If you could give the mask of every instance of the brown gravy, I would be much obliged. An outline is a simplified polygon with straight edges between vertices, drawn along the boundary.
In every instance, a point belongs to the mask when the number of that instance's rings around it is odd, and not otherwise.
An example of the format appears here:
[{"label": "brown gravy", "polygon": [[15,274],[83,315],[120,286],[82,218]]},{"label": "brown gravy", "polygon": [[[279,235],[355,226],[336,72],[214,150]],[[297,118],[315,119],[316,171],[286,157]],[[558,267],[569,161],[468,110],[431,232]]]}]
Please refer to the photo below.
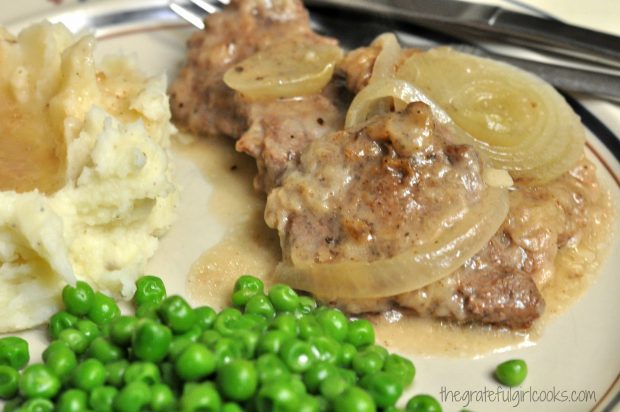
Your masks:
[{"label": "brown gravy", "polygon": [[29,110],[16,104],[8,99],[0,99],[0,164],[0,191],[7,191],[26,192],[36,189],[45,193],[51,193],[57,190],[62,186],[64,174],[64,159],[65,147],[62,135],[51,139],[50,134],[55,134],[55,129],[52,125],[47,110],[40,111],[36,109]]},{"label": "brown gravy", "polygon": [[[280,258],[280,250],[276,233],[267,227],[263,219],[264,195],[253,190],[252,181],[257,169],[252,158],[234,152],[232,141],[220,138],[210,138],[195,141],[189,145],[177,149],[182,155],[186,155],[199,166],[205,176],[214,186],[209,209],[228,230],[220,242],[204,252],[192,267],[188,279],[191,300],[221,308],[229,304],[228,299],[236,278],[242,274],[253,274],[270,283],[269,276]],[[592,221],[596,223],[591,225],[578,246],[561,250],[555,263],[559,269],[542,291],[547,304],[545,314],[527,331],[515,331],[476,325],[462,326],[430,319],[409,317],[395,311],[368,317],[376,325],[377,339],[380,343],[405,354],[422,356],[473,357],[534,345],[547,321],[560,313],[579,297],[593,281],[599,263],[604,257],[613,211],[609,197],[605,195],[603,201],[592,212]]]}]

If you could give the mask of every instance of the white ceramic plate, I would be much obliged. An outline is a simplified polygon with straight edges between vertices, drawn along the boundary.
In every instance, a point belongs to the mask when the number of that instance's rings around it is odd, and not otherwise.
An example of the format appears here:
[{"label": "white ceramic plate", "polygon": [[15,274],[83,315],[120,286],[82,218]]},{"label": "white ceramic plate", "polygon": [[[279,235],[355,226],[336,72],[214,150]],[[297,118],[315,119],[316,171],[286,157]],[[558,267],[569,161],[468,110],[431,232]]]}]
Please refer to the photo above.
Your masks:
[{"label": "white ceramic plate", "polygon": [[[497,353],[473,359],[457,358],[416,357],[417,377],[412,389],[416,393],[429,393],[441,399],[441,391],[472,391],[472,402],[443,400],[444,410],[451,411],[465,408],[478,411],[500,411],[517,409],[527,411],[611,411],[620,406],[620,278],[617,271],[620,266],[620,236],[616,235],[612,241],[611,250],[594,284],[572,307],[547,324],[542,336],[535,345],[505,353]],[[97,53],[101,55],[111,53],[135,53],[142,67],[152,74],[165,71],[172,79],[184,57],[185,40],[192,30],[166,11],[165,1],[113,1],[86,3],[76,8],[62,9],[62,13],[44,15],[13,23],[9,28],[15,31],[26,25],[44,18],[65,22],[72,30],[92,29],[100,39]],[[208,248],[219,240],[226,229],[206,210],[212,187],[204,178],[198,166],[186,157],[176,155],[178,177],[184,189],[178,220],[162,241],[160,249],[149,264],[147,272],[158,274],[165,279],[169,292],[188,295],[186,277],[192,263]],[[615,136],[620,136],[620,107],[589,99],[584,103],[596,116],[582,107],[580,113],[591,132],[589,138],[589,148],[598,165],[601,180],[610,190],[616,205],[620,204],[620,143]],[[525,384],[518,392],[500,388],[490,375],[496,364],[510,357],[527,359],[530,373]],[[45,340],[42,329],[24,333],[33,343],[33,353],[35,360]],[[597,399],[584,402],[561,401],[564,395],[571,396],[572,391],[591,391]],[[533,401],[534,390],[546,397],[547,401]],[[616,218],[614,232],[620,234],[620,220]]]}]

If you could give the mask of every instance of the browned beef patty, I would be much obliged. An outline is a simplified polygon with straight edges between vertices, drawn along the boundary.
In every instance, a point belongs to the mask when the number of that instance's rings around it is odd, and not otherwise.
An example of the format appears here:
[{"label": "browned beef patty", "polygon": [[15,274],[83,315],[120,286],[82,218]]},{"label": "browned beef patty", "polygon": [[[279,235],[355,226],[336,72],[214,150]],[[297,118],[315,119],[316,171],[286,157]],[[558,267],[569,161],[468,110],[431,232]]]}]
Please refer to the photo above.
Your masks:
[{"label": "browned beef patty", "polygon": [[[379,49],[373,46],[352,51],[341,63],[334,80],[318,95],[256,103],[246,100],[222,83],[223,74],[236,63],[284,37],[301,36],[314,42],[336,42],[312,32],[307,12],[299,0],[232,0],[227,10],[206,17],[206,29],[196,33],[189,39],[186,63],[170,88],[171,106],[175,123],[181,128],[200,135],[222,135],[237,139],[236,148],[257,159],[259,173],[255,180],[255,187],[268,193],[282,184],[282,176],[298,168],[301,155],[310,143],[342,129],[344,116],[351,97],[346,89],[354,93],[366,85]],[[585,160],[554,182],[535,188],[518,186],[510,195],[511,206],[509,216],[489,244],[452,275],[419,290],[380,299],[331,302],[353,313],[385,310],[395,306],[406,308],[417,315],[467,322],[478,322],[525,328],[543,312],[544,302],[537,288],[553,273],[553,262],[558,248],[578,238],[585,223],[585,211],[598,193],[594,167]],[[281,232],[284,250],[289,252],[303,241],[302,250],[310,251],[322,259],[335,258],[344,251],[332,246],[346,237],[360,238],[371,233],[381,233],[381,241],[370,242],[367,249],[350,248],[345,252],[351,256],[374,258],[395,253],[405,233],[394,216],[403,216],[400,210],[413,204],[400,188],[400,181],[425,178],[427,186],[436,181],[431,173],[416,176],[401,159],[394,157],[395,149],[379,139],[356,144],[377,151],[385,162],[371,167],[379,173],[376,180],[367,176],[365,191],[358,194],[368,207],[358,209],[354,219],[343,219],[339,225],[314,219],[308,211],[298,212],[306,217],[296,219]],[[463,176],[476,176],[477,158],[471,148],[449,149],[440,145],[428,171],[439,171],[441,162],[454,162],[464,165]],[[272,204],[268,214],[286,213],[290,207]],[[422,205],[431,198],[418,191]],[[355,209],[356,204],[341,204],[343,210]],[[321,168],[320,154],[316,153],[316,164]],[[317,194],[329,197],[329,191]],[[310,207],[302,202],[299,208]],[[475,195],[475,190],[463,195]]]},{"label": "browned beef patty", "polygon": [[240,61],[275,42],[294,37],[303,37],[306,43],[336,43],[335,39],[317,35],[312,31],[307,11],[299,0],[233,0],[223,12],[210,15],[205,20],[205,29],[194,33],[187,43],[188,50],[186,63],[170,87],[171,108],[174,122],[185,130],[200,135],[221,135],[238,139],[236,149],[257,159],[259,173],[255,180],[255,188],[268,192],[273,187],[278,185],[280,177],[287,168],[296,164],[300,151],[311,141],[326,133],[343,128],[345,110],[351,98],[344,85],[343,80],[334,79],[322,93],[304,97],[271,101],[251,102],[228,87],[223,81],[223,76],[226,71]]}]

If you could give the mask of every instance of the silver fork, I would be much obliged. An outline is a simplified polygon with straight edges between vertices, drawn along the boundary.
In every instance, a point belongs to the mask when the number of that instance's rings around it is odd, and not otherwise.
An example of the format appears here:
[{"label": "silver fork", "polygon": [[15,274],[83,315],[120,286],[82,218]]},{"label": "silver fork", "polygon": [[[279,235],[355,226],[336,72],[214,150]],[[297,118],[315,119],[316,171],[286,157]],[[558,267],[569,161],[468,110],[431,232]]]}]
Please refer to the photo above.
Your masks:
[{"label": "silver fork", "polygon": [[[533,73],[560,89],[568,92],[588,94],[616,102],[620,102],[620,75],[557,64],[549,64],[534,60],[529,60],[497,53],[469,43],[447,44],[453,48],[466,53],[484,57],[488,57],[508,63]],[[219,11],[228,4],[230,0],[169,0],[168,7],[180,17],[201,30],[204,28],[203,18],[205,14],[211,14]],[[339,17],[337,25],[313,21],[313,28],[318,31],[331,36],[339,38],[346,47],[360,47],[364,43],[360,40],[369,38],[368,27],[361,27],[358,22],[349,21],[345,18]],[[399,37],[406,47],[429,48],[438,44],[401,31]],[[385,26],[379,26],[377,34],[381,31],[390,31],[394,28]]]}]

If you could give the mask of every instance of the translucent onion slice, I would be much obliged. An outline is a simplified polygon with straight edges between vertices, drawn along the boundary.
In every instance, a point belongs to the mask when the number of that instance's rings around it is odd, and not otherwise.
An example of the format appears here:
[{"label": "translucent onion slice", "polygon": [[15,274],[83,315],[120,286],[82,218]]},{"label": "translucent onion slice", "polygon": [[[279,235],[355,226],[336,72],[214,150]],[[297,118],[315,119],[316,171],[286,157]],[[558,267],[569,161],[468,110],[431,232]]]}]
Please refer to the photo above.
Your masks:
[{"label": "translucent onion slice", "polygon": [[507,64],[458,52],[448,48],[438,48],[424,53],[414,54],[398,69],[396,77],[413,84],[445,110],[454,121],[474,138],[473,143],[485,156],[494,167],[506,170],[514,177],[530,183],[543,183],[557,177],[572,167],[583,154],[585,133],[578,117],[558,92],[540,78]]},{"label": "translucent onion slice", "polygon": [[[356,95],[351,104],[347,113],[345,124],[345,128],[354,127],[363,123],[370,117],[372,107],[377,100],[388,98],[393,98],[396,109],[400,110],[405,107],[408,103],[420,101],[428,105],[431,109],[436,121],[445,125],[449,125],[453,123],[449,115],[439,106],[435,103],[419,89],[407,81],[390,78],[385,79],[381,79],[369,84]],[[464,138],[462,142],[467,143],[472,138]]]},{"label": "translucent onion slice", "polygon": [[307,95],[318,93],[330,81],[336,64],[342,57],[342,51],[337,45],[329,44],[316,44],[303,39],[296,38],[284,40],[268,47],[254,54],[228,70],[225,74],[223,79],[226,84],[251,99],[274,99],[282,97],[291,97]]},{"label": "translucent onion slice", "polygon": [[311,292],[325,299],[346,298],[372,298],[390,296],[421,288],[452,273],[468,259],[484,247],[500,226],[508,212],[508,197],[505,189],[488,187],[482,195],[480,201],[462,213],[464,217],[448,228],[434,241],[421,247],[409,249],[393,257],[374,261],[345,261],[330,263],[319,263],[304,261],[283,262],[278,265],[275,272],[276,280],[290,285],[295,288]]},{"label": "translucent onion slice", "polygon": [[381,50],[377,56],[374,63],[372,73],[368,83],[372,83],[381,79],[393,78],[395,73],[395,68],[401,53],[401,48],[397,39],[393,33],[385,33],[380,35],[372,42],[371,46],[377,45],[381,45]]}]

